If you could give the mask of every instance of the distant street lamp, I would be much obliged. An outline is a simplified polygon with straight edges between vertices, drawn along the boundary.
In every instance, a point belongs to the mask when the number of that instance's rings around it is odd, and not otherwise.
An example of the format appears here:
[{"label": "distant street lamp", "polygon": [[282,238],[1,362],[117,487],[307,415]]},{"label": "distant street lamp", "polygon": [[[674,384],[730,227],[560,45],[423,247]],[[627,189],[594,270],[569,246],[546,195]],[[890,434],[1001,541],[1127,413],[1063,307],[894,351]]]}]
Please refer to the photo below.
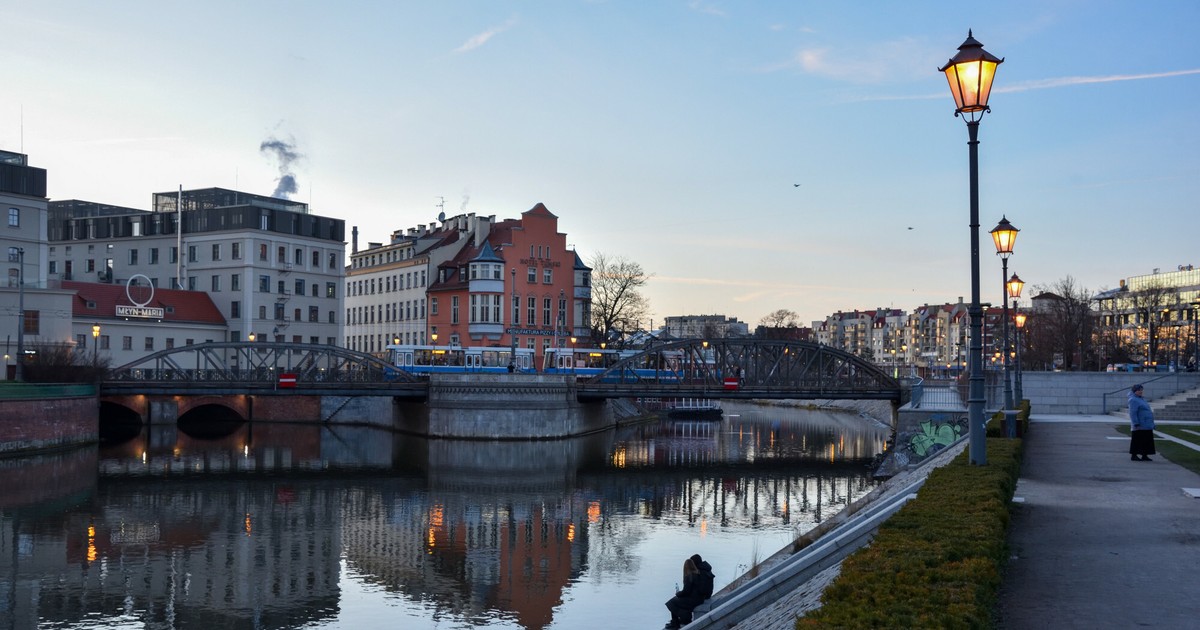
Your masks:
[{"label": "distant street lamp", "polygon": [[947,78],[956,105],[955,116],[962,116],[967,126],[969,138],[969,181],[971,270],[971,301],[968,309],[970,338],[968,408],[969,460],[972,465],[987,465],[986,440],[983,413],[985,401],[982,350],[983,314],[980,301],[978,163],[978,127],[983,114],[990,111],[988,102],[996,69],[1003,59],[987,53],[969,30],[967,39],[958,48],[958,53],[939,69]]},{"label": "distant street lamp", "polygon": [[1191,302],[1192,308],[1193,338],[1193,347],[1194,351],[1193,364],[1193,369],[1200,369],[1200,299]]},{"label": "distant street lamp", "polygon": [[437,346],[438,334],[437,332],[432,332],[431,335],[431,339],[433,343],[434,346]]},{"label": "distant street lamp", "polygon": [[578,339],[574,336],[571,336],[570,339],[571,346],[570,353],[571,371],[574,372],[575,370],[576,360],[574,355],[575,349],[575,345]]},{"label": "distant street lamp", "polygon": [[[1018,401],[1023,401],[1021,352],[1021,347],[1023,343],[1023,330],[1027,319],[1027,315],[1018,311],[1015,317],[1015,324],[1017,329],[1016,342],[1016,396]],[[1016,309],[1016,304],[1014,301],[1014,309]]]},{"label": "distant street lamp", "polygon": [[252,332],[248,334],[248,341],[253,343],[256,339],[256,335]]},{"label": "distant street lamp", "polygon": [[997,255],[1002,257],[1002,288],[1004,289],[1002,314],[1003,318],[1002,331],[1002,349],[1003,353],[1005,409],[1013,409],[1013,402],[1009,356],[1009,318],[1008,305],[1009,291],[1007,265],[1008,257],[1012,254],[1018,231],[1003,215],[1001,220],[997,226],[990,231],[995,245]]},{"label": "distant street lamp", "polygon": [[15,372],[15,380],[19,382],[23,381],[23,365],[25,360],[24,345],[25,312],[24,305],[24,248],[17,247],[16,251],[18,266],[18,286],[19,300],[18,309],[17,352]]},{"label": "distant street lamp", "polygon": [[[1016,307],[1016,300],[1020,299],[1024,283],[1015,273],[1006,281],[1007,298],[1012,299],[1014,311]],[[1008,363],[1008,358],[1012,351],[1010,347],[1010,340],[1008,332],[1008,324],[1009,320],[1006,311],[1005,322],[1005,345],[1004,349],[1006,361],[1005,368],[1005,380],[1007,388],[1012,377]],[[1014,400],[1018,405],[1022,399],[1019,395]],[[1010,410],[1015,407],[1009,406]]]},{"label": "distant street lamp", "polygon": [[98,338],[100,334],[101,327],[98,323],[94,323],[92,327],[93,345],[93,371],[98,367]]}]

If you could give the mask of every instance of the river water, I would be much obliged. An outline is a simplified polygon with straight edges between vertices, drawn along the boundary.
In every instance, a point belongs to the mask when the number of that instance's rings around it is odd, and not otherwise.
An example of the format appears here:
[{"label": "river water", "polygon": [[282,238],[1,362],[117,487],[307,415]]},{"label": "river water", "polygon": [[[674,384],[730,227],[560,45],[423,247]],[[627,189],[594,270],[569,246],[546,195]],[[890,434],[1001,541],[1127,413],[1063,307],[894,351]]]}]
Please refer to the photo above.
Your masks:
[{"label": "river water", "polygon": [[670,617],[663,605],[681,579],[682,560],[697,552],[713,565],[717,589],[874,487],[867,465],[884,446],[889,429],[858,414],[727,403],[721,422],[664,420],[632,425],[586,438],[539,442],[489,442],[429,440],[372,429],[292,424],[239,425],[202,435],[185,427],[154,428],[114,444],[31,458],[0,460],[0,628],[409,629],[511,628],[516,629],[660,628]]}]

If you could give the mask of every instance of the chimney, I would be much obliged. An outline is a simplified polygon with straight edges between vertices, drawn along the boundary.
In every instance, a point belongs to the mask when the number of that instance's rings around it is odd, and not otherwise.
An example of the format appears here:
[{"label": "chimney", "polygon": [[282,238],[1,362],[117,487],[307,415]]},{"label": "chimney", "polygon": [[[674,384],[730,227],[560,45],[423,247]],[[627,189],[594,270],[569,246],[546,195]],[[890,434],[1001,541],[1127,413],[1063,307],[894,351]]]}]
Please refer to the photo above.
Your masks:
[{"label": "chimney", "polygon": [[358,251],[358,227],[353,225],[352,230],[352,254],[356,254]]},{"label": "chimney", "polygon": [[489,219],[485,217],[477,217],[474,243],[476,247],[481,247],[490,234],[490,229],[491,227]]}]

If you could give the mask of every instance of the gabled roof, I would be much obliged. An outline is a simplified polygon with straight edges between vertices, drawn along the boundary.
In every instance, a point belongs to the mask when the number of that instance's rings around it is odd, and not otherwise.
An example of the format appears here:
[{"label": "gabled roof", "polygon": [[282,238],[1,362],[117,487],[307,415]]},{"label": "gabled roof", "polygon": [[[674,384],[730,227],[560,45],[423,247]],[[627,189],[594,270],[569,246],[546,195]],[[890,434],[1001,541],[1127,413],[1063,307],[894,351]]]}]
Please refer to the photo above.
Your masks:
[{"label": "gabled roof", "polygon": [[575,257],[574,270],[580,271],[591,271],[592,269],[585,264],[580,257],[577,252],[573,252]]},{"label": "gabled roof", "polygon": [[559,218],[552,213],[540,202],[531,209],[522,213],[523,217],[527,215],[543,216],[556,219]]},{"label": "gabled roof", "polygon": [[[195,323],[225,326],[227,321],[206,292],[189,291],[155,288],[152,299],[144,306],[164,309],[163,322]],[[76,291],[72,303],[72,316],[76,319],[117,319],[116,306],[134,306],[127,294],[125,284],[109,284],[62,281],[61,288]]]}]

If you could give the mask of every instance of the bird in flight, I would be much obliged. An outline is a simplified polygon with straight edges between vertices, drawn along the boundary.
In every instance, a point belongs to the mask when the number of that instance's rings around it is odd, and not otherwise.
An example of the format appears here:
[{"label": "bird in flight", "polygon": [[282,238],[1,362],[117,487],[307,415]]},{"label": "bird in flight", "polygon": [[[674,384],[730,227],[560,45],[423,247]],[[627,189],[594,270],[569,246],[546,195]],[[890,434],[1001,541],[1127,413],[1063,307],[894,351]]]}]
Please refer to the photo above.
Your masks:
[{"label": "bird in flight", "polygon": [[794,187],[798,187],[802,184],[797,184],[799,183],[795,184],[794,183]]}]

